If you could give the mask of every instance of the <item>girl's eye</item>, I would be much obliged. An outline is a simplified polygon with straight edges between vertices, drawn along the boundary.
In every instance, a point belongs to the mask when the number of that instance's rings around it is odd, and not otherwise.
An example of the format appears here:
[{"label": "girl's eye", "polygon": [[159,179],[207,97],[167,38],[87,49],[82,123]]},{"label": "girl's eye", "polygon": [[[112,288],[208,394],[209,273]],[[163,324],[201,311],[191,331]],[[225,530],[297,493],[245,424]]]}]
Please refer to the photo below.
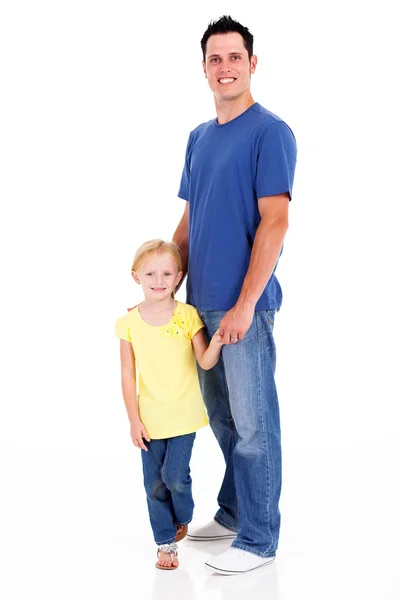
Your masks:
[{"label": "girl's eye", "polygon": [[171,273],[168,272],[164,273],[164,276],[170,276],[173,274]]}]

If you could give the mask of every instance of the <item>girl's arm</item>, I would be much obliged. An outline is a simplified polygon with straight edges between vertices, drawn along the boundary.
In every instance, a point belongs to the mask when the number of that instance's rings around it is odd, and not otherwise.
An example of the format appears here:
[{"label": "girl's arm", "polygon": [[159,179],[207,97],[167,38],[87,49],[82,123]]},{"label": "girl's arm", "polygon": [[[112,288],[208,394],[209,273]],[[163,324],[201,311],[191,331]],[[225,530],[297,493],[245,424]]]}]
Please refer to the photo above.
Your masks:
[{"label": "girl's arm", "polygon": [[143,436],[147,441],[151,441],[143,424],[140,419],[138,408],[136,389],[136,367],[135,358],[131,342],[120,339],[120,345],[121,369],[121,380],[123,397],[128,416],[131,426],[131,437],[135,446],[147,451],[147,449],[143,442]]},{"label": "girl's arm", "polygon": [[223,344],[222,340],[222,336],[217,329],[208,346],[203,327],[195,335],[192,339],[193,346],[198,363],[203,370],[209,370],[218,362]]}]

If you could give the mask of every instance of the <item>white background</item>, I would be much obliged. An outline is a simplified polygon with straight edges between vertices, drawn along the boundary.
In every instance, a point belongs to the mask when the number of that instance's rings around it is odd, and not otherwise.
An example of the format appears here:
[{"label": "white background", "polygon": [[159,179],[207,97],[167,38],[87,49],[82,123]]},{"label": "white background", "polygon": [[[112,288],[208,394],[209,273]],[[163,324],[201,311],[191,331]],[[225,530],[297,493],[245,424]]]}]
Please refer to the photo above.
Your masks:
[{"label": "white background", "polygon": [[[0,591],[3,599],[129,598],[211,598],[263,597],[271,600],[377,598],[384,600],[399,598],[399,404],[398,185],[399,98],[395,90],[398,73],[394,2],[227,2],[221,1],[144,3],[79,0],[22,2],[2,2],[0,15],[1,275],[0,553]],[[212,576],[203,569],[204,557],[225,547],[181,543],[181,568],[173,574],[154,570],[155,554],[142,486],[139,452],[131,445],[120,389],[118,343],[114,335],[114,320],[141,298],[129,274],[136,246],[153,237],[171,238],[184,207],[177,194],[189,130],[215,116],[212,96],[201,69],[200,39],[210,20],[229,13],[253,31],[259,63],[252,81],[253,98],[283,118],[294,130],[298,144],[298,162],[287,240],[277,273],[284,291],[284,304],[276,320],[284,466],[281,547],[276,564],[235,579]],[[197,523],[211,518],[224,465],[210,429],[199,432],[192,463]]]}]

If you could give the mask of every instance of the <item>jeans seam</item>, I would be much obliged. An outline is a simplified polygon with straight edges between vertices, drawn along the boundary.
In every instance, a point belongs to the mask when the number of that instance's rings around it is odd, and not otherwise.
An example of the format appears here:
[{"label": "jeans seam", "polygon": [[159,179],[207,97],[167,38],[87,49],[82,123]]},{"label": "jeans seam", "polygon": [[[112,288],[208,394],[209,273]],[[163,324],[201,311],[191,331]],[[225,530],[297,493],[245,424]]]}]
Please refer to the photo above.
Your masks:
[{"label": "jeans seam", "polygon": [[167,462],[169,447],[168,441],[166,441],[166,450],[164,459],[163,464],[161,468],[161,475],[162,479],[168,490],[168,487],[165,480],[165,474]]},{"label": "jeans seam", "polygon": [[[222,352],[218,363],[222,373],[222,379],[224,387],[225,394],[227,399],[228,399],[229,409],[231,416],[231,422],[229,425],[231,430],[234,443],[233,446],[233,452],[236,446],[237,440],[237,432],[235,423],[233,418],[232,413],[229,396],[229,389],[227,383],[225,368]],[[237,495],[235,489],[235,511],[236,517],[234,525],[237,529],[239,522],[239,507]],[[233,453],[232,454],[232,462],[234,459]],[[233,472],[234,474],[234,467]]]},{"label": "jeans seam", "polygon": [[256,312],[257,342],[258,340],[258,394],[259,408],[261,408],[261,418],[263,434],[263,445],[265,446],[267,462],[267,495],[265,519],[270,540],[270,544],[266,550],[267,553],[269,549],[273,544],[273,537],[271,532],[269,520],[270,512],[271,490],[271,449],[268,438],[267,410],[266,401],[265,399],[264,402],[265,406],[263,406],[263,397],[261,388],[262,372],[262,346],[260,317],[259,312]]}]

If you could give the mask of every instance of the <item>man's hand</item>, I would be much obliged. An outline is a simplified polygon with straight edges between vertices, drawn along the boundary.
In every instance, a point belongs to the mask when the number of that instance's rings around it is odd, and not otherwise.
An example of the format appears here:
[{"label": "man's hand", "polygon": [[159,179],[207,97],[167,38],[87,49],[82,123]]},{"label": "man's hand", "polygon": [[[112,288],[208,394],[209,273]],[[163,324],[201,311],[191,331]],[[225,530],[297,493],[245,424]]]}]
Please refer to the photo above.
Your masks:
[{"label": "man's hand", "polygon": [[236,343],[242,339],[249,328],[252,322],[254,315],[254,307],[250,305],[244,308],[237,305],[235,305],[232,309],[228,311],[220,323],[219,331],[223,337],[222,344],[232,344]]},{"label": "man's hand", "polygon": [[149,442],[151,441],[146,429],[141,421],[139,419],[131,422],[131,438],[135,446],[147,452],[148,450],[143,441],[143,438]]}]

